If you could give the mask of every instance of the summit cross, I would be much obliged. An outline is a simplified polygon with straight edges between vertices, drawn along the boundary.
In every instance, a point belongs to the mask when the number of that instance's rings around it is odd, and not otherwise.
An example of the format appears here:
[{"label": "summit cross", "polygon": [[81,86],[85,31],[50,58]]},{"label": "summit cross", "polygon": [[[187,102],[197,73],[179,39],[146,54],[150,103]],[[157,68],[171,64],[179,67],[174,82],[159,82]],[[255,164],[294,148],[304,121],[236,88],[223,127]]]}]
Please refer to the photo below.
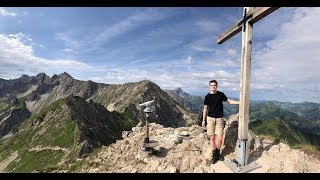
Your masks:
[{"label": "summit cross", "polygon": [[217,39],[217,43],[221,44],[235,35],[242,31],[242,50],[241,67],[240,90],[239,115],[238,133],[237,144],[237,160],[229,161],[224,162],[235,172],[247,172],[254,169],[260,167],[256,164],[248,166],[248,153],[249,149],[248,138],[249,111],[250,84],[251,62],[252,40],[252,36],[253,24],[257,22],[261,19],[278,9],[280,7],[244,7],[243,12],[243,18],[226,31],[220,35]]}]

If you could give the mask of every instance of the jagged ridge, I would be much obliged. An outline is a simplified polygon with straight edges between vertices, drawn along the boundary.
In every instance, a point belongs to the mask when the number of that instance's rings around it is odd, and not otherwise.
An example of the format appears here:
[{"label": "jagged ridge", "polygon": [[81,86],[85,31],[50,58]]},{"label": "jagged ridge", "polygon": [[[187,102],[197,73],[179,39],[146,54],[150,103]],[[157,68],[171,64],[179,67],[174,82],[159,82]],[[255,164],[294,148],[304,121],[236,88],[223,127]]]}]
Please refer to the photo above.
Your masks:
[{"label": "jagged ridge", "polygon": [[14,136],[2,140],[0,147],[0,160],[7,159],[13,153],[18,153],[16,160],[8,165],[7,170],[11,172],[23,172],[42,171],[47,168],[51,168],[69,161],[73,161],[80,157],[87,155],[92,152],[95,148],[110,144],[121,138],[121,132],[128,129],[128,126],[124,125],[121,114],[108,112],[103,106],[92,101],[86,102],[82,97],[70,96],[56,101],[38,113],[33,115],[19,126],[16,131]]}]

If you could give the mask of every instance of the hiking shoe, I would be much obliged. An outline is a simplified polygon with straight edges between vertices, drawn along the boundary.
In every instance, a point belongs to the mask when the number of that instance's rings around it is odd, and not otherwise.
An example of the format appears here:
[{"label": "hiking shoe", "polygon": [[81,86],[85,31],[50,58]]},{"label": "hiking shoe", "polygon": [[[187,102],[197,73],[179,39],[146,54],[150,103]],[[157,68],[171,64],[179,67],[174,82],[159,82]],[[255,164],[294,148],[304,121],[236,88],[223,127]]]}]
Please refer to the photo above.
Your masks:
[{"label": "hiking shoe", "polygon": [[212,157],[210,161],[211,164],[214,164],[218,162],[218,159],[217,159],[213,157]]},{"label": "hiking shoe", "polygon": [[218,149],[216,149],[212,151],[212,158],[210,162],[213,164],[215,164],[219,159],[219,153]]},{"label": "hiking shoe", "polygon": [[224,161],[224,157],[221,155],[220,150],[221,149],[217,149],[218,154],[218,158],[220,161]]}]

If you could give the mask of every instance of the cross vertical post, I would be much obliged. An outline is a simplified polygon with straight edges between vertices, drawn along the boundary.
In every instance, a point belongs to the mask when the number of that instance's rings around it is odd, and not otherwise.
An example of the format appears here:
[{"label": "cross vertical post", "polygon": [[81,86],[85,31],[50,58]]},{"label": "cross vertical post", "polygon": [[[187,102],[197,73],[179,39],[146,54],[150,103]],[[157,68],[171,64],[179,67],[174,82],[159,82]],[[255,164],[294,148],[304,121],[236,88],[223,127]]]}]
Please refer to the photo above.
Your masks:
[{"label": "cross vertical post", "polygon": [[[239,118],[238,131],[238,157],[237,155],[239,166],[243,166],[247,165],[248,153],[248,146],[249,148],[248,139],[248,134],[249,112],[250,86],[251,62],[252,38],[252,24],[247,21],[245,21],[242,27],[242,50],[241,67],[240,90]],[[253,9],[252,7],[245,7],[243,14],[244,19]]]}]

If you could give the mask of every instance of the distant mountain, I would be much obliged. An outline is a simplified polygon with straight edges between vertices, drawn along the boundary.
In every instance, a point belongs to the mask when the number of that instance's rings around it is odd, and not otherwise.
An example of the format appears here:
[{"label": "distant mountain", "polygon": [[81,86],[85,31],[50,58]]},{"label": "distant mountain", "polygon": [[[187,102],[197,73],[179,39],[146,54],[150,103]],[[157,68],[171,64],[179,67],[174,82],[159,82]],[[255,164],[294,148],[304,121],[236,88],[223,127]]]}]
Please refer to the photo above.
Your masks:
[{"label": "distant mountain", "polygon": [[[77,95],[86,98],[91,97],[97,90],[100,86],[104,86],[104,84],[100,84],[89,81],[81,81],[73,79],[68,73],[63,73],[59,75],[53,75],[51,78],[44,73],[40,73],[36,76],[22,75],[20,78],[8,80],[0,80],[0,98],[2,102],[9,102],[13,99],[20,99],[29,113],[37,113],[52,103],[62,98],[64,98],[70,95]],[[18,125],[30,116],[28,116],[19,116],[15,120],[15,124],[10,126],[6,131],[0,129],[0,134],[5,135],[9,132],[15,127],[20,126]],[[7,124],[8,119],[1,117],[0,122],[3,124]],[[10,112],[2,112],[7,114]]]},{"label": "distant mountain", "polygon": [[173,99],[157,85],[152,82],[147,80],[143,80],[135,83],[127,83],[120,85],[109,85],[99,89],[95,95],[93,95],[91,99],[99,103],[104,106],[110,111],[124,112],[127,109],[128,114],[127,115],[133,118],[136,122],[145,120],[145,116],[142,107],[138,107],[139,104],[153,99],[155,100],[156,111],[155,113],[159,118],[154,118],[153,122],[155,122],[165,126],[166,127],[173,127],[188,126],[196,123],[197,115],[188,111],[181,105]]},{"label": "distant mountain", "polygon": [[266,102],[264,103],[256,103],[250,106],[250,121],[258,121],[272,119],[280,119],[286,121],[291,124],[295,126],[302,131],[306,133],[315,134],[320,135],[320,126],[309,120],[296,114],[296,113],[283,109],[276,105],[272,102]]},{"label": "distant mountain", "polygon": [[203,110],[203,105],[204,99],[200,96],[193,96],[185,92],[180,88],[178,88],[174,90],[163,90],[168,93],[169,96],[178,102],[188,110],[194,113],[201,113]]},{"label": "distant mountain", "polygon": [[0,82],[0,98],[11,98],[15,97],[19,98],[21,97],[25,97],[26,103],[27,108],[33,113],[38,112],[43,108],[47,106],[58,99],[66,97],[70,95],[76,95],[82,97],[86,99],[92,96],[98,89],[102,87],[107,86],[106,84],[96,83],[92,81],[83,81],[77,80],[73,78],[66,72],[61,74],[50,77],[44,73],[40,73],[36,76],[32,76],[24,75],[18,79],[6,80]]},{"label": "distant mountain", "polygon": [[307,119],[320,125],[320,104],[311,102],[295,103],[288,102],[284,102],[272,101],[274,104],[282,108],[283,109],[294,112],[300,116],[301,116]]}]

